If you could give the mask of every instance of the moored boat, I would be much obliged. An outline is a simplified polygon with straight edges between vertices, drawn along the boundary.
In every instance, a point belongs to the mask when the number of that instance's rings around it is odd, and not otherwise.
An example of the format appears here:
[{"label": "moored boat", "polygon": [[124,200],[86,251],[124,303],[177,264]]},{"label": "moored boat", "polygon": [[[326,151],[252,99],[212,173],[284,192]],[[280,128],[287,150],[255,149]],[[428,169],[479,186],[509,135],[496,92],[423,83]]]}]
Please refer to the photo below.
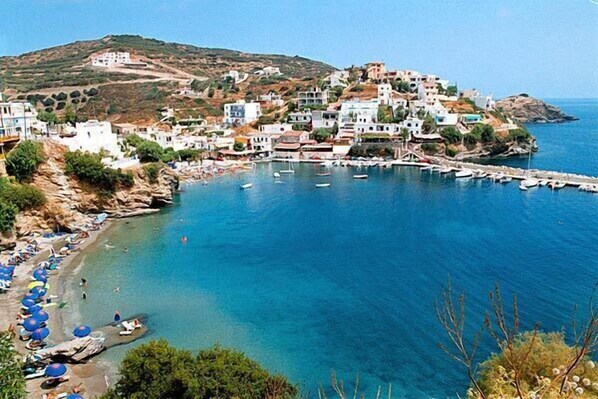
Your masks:
[{"label": "moored boat", "polygon": [[281,176],[282,175],[278,172],[274,172],[273,177],[276,178],[280,178]]},{"label": "moored boat", "polygon": [[315,185],[317,188],[326,188],[331,186],[331,183],[319,183]]},{"label": "moored boat", "polygon": [[447,174],[452,172],[453,170],[452,168],[448,167],[443,167],[445,168],[441,168],[439,172],[441,173],[439,174]]},{"label": "moored boat", "polygon": [[329,176],[332,174],[329,172],[325,172],[323,173],[317,173],[316,175],[320,177]]},{"label": "moored boat", "polygon": [[488,175],[487,173],[481,170],[477,170],[473,172],[473,178],[476,179],[481,179],[487,177]]},{"label": "moored boat", "polygon": [[548,187],[552,189],[552,190],[556,190],[564,188],[566,185],[566,183],[561,181],[552,181],[548,183]]},{"label": "moored boat", "polygon": [[468,169],[464,169],[459,171],[458,170],[455,174],[455,177],[458,178],[468,178],[473,176],[474,174],[474,172],[472,170]]},{"label": "moored boat", "polygon": [[539,185],[539,181],[537,179],[531,178],[527,178],[521,182],[521,185],[526,186],[524,187],[530,188],[535,187]]},{"label": "moored boat", "polygon": [[368,177],[368,175],[366,174],[361,174],[359,175],[353,175],[353,179],[367,179]]},{"label": "moored boat", "polygon": [[528,189],[528,187],[524,185],[521,183],[520,182],[519,189],[523,191],[527,191]]},{"label": "moored boat", "polygon": [[243,190],[248,189],[254,186],[253,185],[252,183],[247,183],[245,184],[244,184],[238,187]]},{"label": "moored boat", "polygon": [[502,184],[506,184],[511,182],[512,180],[512,178],[507,176],[504,176],[498,181]]}]

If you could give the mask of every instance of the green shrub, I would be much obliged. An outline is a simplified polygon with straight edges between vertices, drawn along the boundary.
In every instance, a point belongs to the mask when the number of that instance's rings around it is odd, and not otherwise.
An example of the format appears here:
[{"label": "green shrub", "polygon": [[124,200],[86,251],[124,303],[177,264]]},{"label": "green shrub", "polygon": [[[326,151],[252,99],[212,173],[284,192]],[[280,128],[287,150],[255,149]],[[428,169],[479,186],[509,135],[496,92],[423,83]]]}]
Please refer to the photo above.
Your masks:
[{"label": "green shrub", "polygon": [[245,149],[245,145],[243,143],[239,142],[235,142],[233,146],[233,150],[239,152],[244,150]]},{"label": "green shrub", "polygon": [[357,85],[353,87],[348,91],[355,92],[360,92],[364,91],[364,87],[361,85]]},{"label": "green shrub", "polygon": [[455,128],[453,127],[445,127],[440,133],[440,134],[447,143],[451,144],[455,144],[460,142],[462,138],[462,134]]},{"label": "green shrub", "polygon": [[130,134],[125,137],[124,142],[128,145],[135,147],[136,147],[140,144],[145,141],[145,140],[136,134]]},{"label": "green shrub", "polygon": [[495,140],[496,136],[494,130],[494,128],[490,125],[486,124],[482,126],[481,137],[481,141],[484,143],[493,143]]},{"label": "green shrub", "polygon": [[54,97],[57,101],[65,101],[68,97],[67,93],[61,92]]},{"label": "green shrub", "polygon": [[512,142],[523,143],[524,143],[528,142],[531,138],[531,134],[525,129],[519,128],[520,129],[509,130],[508,136],[508,140]]},{"label": "green shrub", "polygon": [[27,140],[19,143],[6,157],[6,168],[8,174],[14,176],[19,181],[29,181],[37,169],[38,165],[44,161],[45,156],[41,144],[39,143]]},{"label": "green shrub", "polygon": [[[21,366],[20,357],[15,349],[7,332],[0,332],[0,398],[7,399],[20,399],[26,397],[25,381]],[[0,209],[2,207],[0,203]],[[2,213],[0,210],[0,216]]]},{"label": "green shrub", "polygon": [[[7,232],[11,230],[13,226],[15,218],[18,212],[18,208],[14,205],[0,200],[0,232]],[[2,373],[0,373],[0,380],[2,377]]]},{"label": "green shrub", "polygon": [[438,145],[435,143],[425,143],[421,145],[421,148],[424,153],[428,155],[432,155],[437,153],[438,149]]},{"label": "green shrub", "polygon": [[162,160],[162,156],[164,155],[164,151],[161,146],[157,143],[152,141],[144,140],[136,146],[136,151],[139,158],[141,162],[156,162]]},{"label": "green shrub", "polygon": [[289,383],[285,377],[270,374],[257,363],[239,352],[215,347],[201,351],[195,359],[189,351],[176,349],[162,339],[144,344],[128,352],[120,367],[120,377],[115,386],[104,395],[102,399],[133,398],[183,398],[206,399],[250,399],[271,397],[281,399],[292,398],[298,394],[297,387]]},{"label": "green shrub", "polygon": [[471,147],[475,146],[478,142],[479,140],[477,136],[471,133],[466,133],[463,137],[464,144],[469,147]]},{"label": "green shrub", "polygon": [[313,131],[312,135],[314,139],[315,140],[319,143],[321,143],[327,140],[331,135],[330,131],[324,128],[318,128]]},{"label": "green shrub", "polygon": [[200,150],[192,149],[184,149],[178,151],[177,154],[181,161],[188,161],[197,159],[201,153],[201,151]]},{"label": "green shrub", "polygon": [[455,157],[459,152],[458,148],[452,145],[448,145],[445,149],[445,155],[449,156],[450,157]]},{"label": "green shrub", "polygon": [[14,205],[21,211],[42,206],[46,203],[46,197],[40,190],[33,186],[26,184],[12,183],[6,178],[0,178],[0,201]]},{"label": "green shrub", "polygon": [[134,180],[133,176],[130,172],[124,173],[119,169],[117,170],[105,167],[101,161],[101,155],[92,153],[77,151],[73,152],[67,152],[65,155],[65,169],[66,173],[76,176],[78,179],[87,183],[93,187],[98,189],[103,193],[109,194],[113,193],[118,186],[129,187],[134,184]]},{"label": "green shrub", "polygon": [[149,163],[145,165],[144,164],[143,168],[145,175],[150,183],[155,183],[158,181],[159,173],[162,167],[162,163]]}]

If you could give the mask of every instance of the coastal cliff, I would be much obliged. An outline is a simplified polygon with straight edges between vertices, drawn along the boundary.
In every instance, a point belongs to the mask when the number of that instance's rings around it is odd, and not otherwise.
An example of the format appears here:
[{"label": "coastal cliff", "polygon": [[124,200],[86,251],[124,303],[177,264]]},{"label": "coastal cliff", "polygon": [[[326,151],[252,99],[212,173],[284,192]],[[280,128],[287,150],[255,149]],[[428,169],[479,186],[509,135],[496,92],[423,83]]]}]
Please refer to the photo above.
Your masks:
[{"label": "coastal cliff", "polygon": [[520,123],[559,123],[578,120],[575,116],[566,115],[562,110],[541,100],[531,97],[526,94],[518,94],[520,95],[511,96],[498,101],[496,104],[497,108],[509,117]]},{"label": "coastal cliff", "polygon": [[111,216],[121,218],[155,212],[160,207],[171,203],[178,184],[178,180],[175,174],[167,168],[161,168],[156,178],[151,180],[147,178],[145,171],[140,165],[126,170],[133,175],[133,184],[129,187],[118,187],[114,193],[108,195],[70,175],[65,172],[65,154],[69,151],[67,147],[50,140],[44,140],[43,147],[46,158],[44,162],[40,164],[32,180],[31,184],[43,192],[47,200],[46,204],[40,208],[26,211],[18,214],[15,223],[15,232],[17,236],[23,236],[35,231],[54,230],[71,231],[89,222],[89,214],[105,212]]}]

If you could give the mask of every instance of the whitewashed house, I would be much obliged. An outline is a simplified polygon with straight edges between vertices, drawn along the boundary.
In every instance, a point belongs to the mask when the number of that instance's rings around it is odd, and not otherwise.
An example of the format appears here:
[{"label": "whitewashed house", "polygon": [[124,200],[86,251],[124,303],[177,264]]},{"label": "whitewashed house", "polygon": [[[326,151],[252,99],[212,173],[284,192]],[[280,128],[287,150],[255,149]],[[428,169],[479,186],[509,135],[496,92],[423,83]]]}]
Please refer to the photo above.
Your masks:
[{"label": "whitewashed house", "polygon": [[298,92],[297,104],[300,109],[311,106],[322,106],[328,104],[328,91],[316,87],[311,89],[312,90]]},{"label": "whitewashed house", "polygon": [[341,119],[341,115],[339,111],[318,110],[314,110],[312,113],[312,129],[321,128],[332,128],[335,124],[340,125]]},{"label": "whitewashed house", "polygon": [[47,129],[46,123],[37,120],[37,112],[33,105],[27,102],[0,102],[0,138],[5,139],[11,137],[25,139],[32,139],[35,132],[42,133],[46,133]]},{"label": "whitewashed house", "polygon": [[391,105],[392,99],[392,88],[391,84],[387,83],[383,83],[385,84],[378,84],[377,87],[377,92],[378,100],[380,105]]},{"label": "whitewashed house", "polygon": [[259,132],[255,133],[251,133],[247,134],[252,150],[256,153],[261,155],[265,157],[270,157],[273,152],[273,140],[276,135]]},{"label": "whitewashed house", "polygon": [[348,86],[349,72],[345,70],[340,71],[335,71],[329,75],[323,80],[326,86],[330,88],[338,86],[343,87],[343,88]]},{"label": "whitewashed house", "polygon": [[346,123],[352,122],[365,123],[376,122],[379,105],[378,98],[374,99],[361,101],[357,98],[349,100],[345,100],[341,102],[340,114],[341,122]]},{"label": "whitewashed house", "polygon": [[495,102],[492,97],[492,93],[486,96],[482,95],[478,92],[477,94],[471,97],[471,99],[477,107],[482,109],[486,111],[493,111],[495,108],[496,103]]},{"label": "whitewashed house", "polygon": [[106,52],[98,55],[92,56],[92,66],[99,67],[104,67],[108,68],[126,64],[131,63],[131,58],[129,52]]},{"label": "whitewashed house", "polygon": [[277,76],[282,75],[282,74],[279,67],[277,67],[267,66],[262,69],[264,77],[265,76]]},{"label": "whitewashed house", "polygon": [[79,150],[92,153],[99,153],[106,150],[111,156],[118,158],[122,158],[122,153],[119,142],[117,133],[112,131],[112,127],[110,122],[106,121],[88,120],[90,121],[77,123],[74,127],[69,125],[65,126],[62,133],[56,140],[63,144],[68,146],[71,151]]},{"label": "whitewashed house", "polygon": [[260,125],[258,129],[260,133],[269,135],[276,134],[282,134],[287,131],[291,131],[292,129],[292,124],[290,123],[277,123],[275,124],[268,124]]},{"label": "whitewashed house", "polygon": [[259,103],[255,102],[247,102],[243,100],[239,100],[234,103],[224,104],[224,122],[231,125],[242,125],[254,122],[261,116],[261,107]]}]

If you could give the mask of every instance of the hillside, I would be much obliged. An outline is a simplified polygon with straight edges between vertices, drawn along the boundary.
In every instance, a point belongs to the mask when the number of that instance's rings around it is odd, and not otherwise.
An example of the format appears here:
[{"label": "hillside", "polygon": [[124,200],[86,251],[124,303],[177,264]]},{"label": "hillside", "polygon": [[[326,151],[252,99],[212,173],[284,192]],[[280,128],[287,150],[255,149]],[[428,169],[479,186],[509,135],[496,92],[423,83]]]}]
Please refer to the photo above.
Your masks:
[{"label": "hillside", "polygon": [[516,121],[522,123],[559,123],[577,120],[578,118],[574,116],[567,115],[557,107],[536,98],[531,97],[525,93],[519,95],[511,96],[497,101],[497,108]]},{"label": "hillside", "polygon": [[[174,105],[189,108],[205,116],[217,116],[219,106],[228,99],[244,98],[239,93],[250,91],[256,93],[267,93],[269,86],[287,82],[289,87],[295,88],[300,82],[314,81],[335,69],[329,65],[302,57],[268,54],[253,54],[230,50],[203,48],[185,44],[171,43],[130,35],[107,36],[99,40],[81,41],[11,57],[0,57],[0,90],[13,99],[26,99],[36,104],[39,109],[61,113],[69,105],[83,116],[109,117],[113,120],[157,120],[156,107]],[[147,68],[104,68],[91,66],[91,57],[107,51],[129,52],[133,61],[147,63]],[[213,88],[216,93],[210,97],[211,105],[206,107],[193,101],[181,101],[167,97],[175,93],[180,87],[187,86],[192,83],[203,92],[197,97],[208,97],[209,88]],[[222,87],[221,76],[231,70],[237,70],[249,75],[242,88]],[[278,67],[283,76],[267,77],[256,76],[252,73],[268,66]]]}]

